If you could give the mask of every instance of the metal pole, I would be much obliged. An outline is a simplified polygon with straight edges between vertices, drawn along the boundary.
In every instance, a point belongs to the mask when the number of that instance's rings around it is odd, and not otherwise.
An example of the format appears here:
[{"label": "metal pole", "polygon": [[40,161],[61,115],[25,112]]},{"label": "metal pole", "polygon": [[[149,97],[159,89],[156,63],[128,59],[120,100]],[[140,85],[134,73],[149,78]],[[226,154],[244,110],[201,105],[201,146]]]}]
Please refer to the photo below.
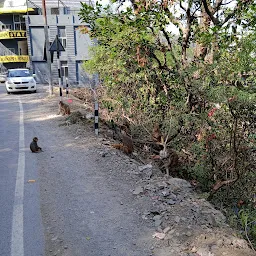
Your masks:
[{"label": "metal pole", "polygon": [[60,57],[59,41],[58,35],[56,35],[56,42],[57,46],[56,44],[57,56],[58,72],[58,77],[59,87],[59,91],[60,101],[62,101],[62,88],[61,73],[61,69],[60,60],[59,55]]},{"label": "metal pole", "polygon": [[[29,28],[29,22],[30,24],[29,18],[28,7],[29,9],[28,4],[28,0],[26,0],[27,10],[26,17],[27,15],[26,28],[27,32],[27,36],[28,38],[28,33],[30,29]],[[32,66],[32,70],[34,71],[34,69],[32,65],[31,66],[32,62],[30,57],[29,60],[30,71]],[[27,43],[27,49],[28,47],[28,41]]]},{"label": "metal pole", "polygon": [[97,135],[98,137],[99,131],[99,123],[98,125],[99,121],[99,113],[98,106],[99,108],[98,103],[99,102],[95,101],[94,106],[94,111],[95,117],[94,115],[95,123],[94,121],[95,135]]},{"label": "metal pole", "polygon": [[66,95],[67,99],[69,96],[68,83],[68,78],[66,76]]},{"label": "metal pole", "polygon": [[98,136],[99,132],[99,108],[98,99],[96,91],[96,80],[94,74],[93,77],[91,81],[91,88],[94,98],[94,125],[95,135]]},{"label": "metal pole", "polygon": [[47,16],[46,13],[46,5],[45,0],[42,0],[42,5],[44,20],[44,30],[45,34],[46,50],[47,62],[48,68],[48,72],[49,90],[49,95],[52,95],[53,93],[52,79],[51,64],[51,55],[49,50],[50,46],[48,30]]}]

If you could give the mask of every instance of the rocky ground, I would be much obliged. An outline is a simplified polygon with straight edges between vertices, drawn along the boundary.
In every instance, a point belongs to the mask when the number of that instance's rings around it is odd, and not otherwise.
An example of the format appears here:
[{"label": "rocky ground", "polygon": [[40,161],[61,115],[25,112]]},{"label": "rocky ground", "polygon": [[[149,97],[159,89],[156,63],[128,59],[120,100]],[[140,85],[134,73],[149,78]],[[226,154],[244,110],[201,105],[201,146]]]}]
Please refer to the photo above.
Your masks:
[{"label": "rocky ground", "polygon": [[[118,199],[120,205],[132,210],[132,213],[137,216],[140,221],[140,225],[146,225],[151,233],[151,238],[146,244],[150,243],[150,249],[146,255],[167,256],[251,256],[256,255],[255,251],[251,250],[246,241],[240,238],[237,233],[228,226],[224,215],[203,198],[195,192],[190,183],[184,180],[165,176],[150,161],[142,163],[138,157],[138,152],[135,151],[132,157],[126,155],[120,151],[111,147],[111,144],[116,143],[110,136],[111,132],[105,127],[100,126],[100,132],[98,138],[94,135],[92,114],[83,102],[71,96],[72,102],[69,102],[71,109],[72,114],[68,118],[63,117],[53,120],[62,132],[66,133],[73,137],[73,141],[84,147],[90,148],[89,154],[93,154],[95,159],[104,170],[109,184],[111,184],[120,195]],[[42,105],[49,111],[49,115],[54,115],[57,111],[57,106],[58,98],[56,94],[55,97],[45,97],[42,101]],[[52,252],[55,250],[53,245],[52,249],[47,248]],[[48,255],[60,255],[58,254],[51,254],[49,251]],[[65,97],[64,102],[69,101]],[[125,184],[125,190],[123,186],[119,184]]]}]

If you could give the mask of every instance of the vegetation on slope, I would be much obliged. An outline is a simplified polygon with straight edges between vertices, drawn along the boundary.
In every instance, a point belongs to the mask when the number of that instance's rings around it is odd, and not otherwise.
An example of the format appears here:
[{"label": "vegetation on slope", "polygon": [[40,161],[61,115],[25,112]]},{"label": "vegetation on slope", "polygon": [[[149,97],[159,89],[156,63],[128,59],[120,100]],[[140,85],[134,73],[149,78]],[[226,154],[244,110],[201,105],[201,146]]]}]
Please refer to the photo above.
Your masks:
[{"label": "vegetation on slope", "polygon": [[[129,122],[132,126],[132,134],[135,139],[150,140],[150,135],[155,125],[159,125],[164,138],[168,143],[168,147],[179,155],[179,165],[171,170],[171,174],[194,181],[216,206],[227,212],[233,225],[236,225],[251,244],[256,243],[256,174],[256,102],[255,65],[256,33],[255,4],[250,0],[231,1],[230,5],[223,0],[212,1],[202,0],[162,0],[158,1],[140,0],[130,0],[130,8],[113,10],[112,6],[104,7],[97,3],[95,9],[83,3],[80,14],[82,20],[91,25],[80,28],[83,32],[88,34],[98,42],[92,49],[92,59],[84,64],[86,70],[92,73],[98,73],[104,82],[100,88],[101,94],[99,99],[102,107],[108,110],[109,119],[116,123]],[[114,4],[121,6],[125,3],[122,0]]]}]

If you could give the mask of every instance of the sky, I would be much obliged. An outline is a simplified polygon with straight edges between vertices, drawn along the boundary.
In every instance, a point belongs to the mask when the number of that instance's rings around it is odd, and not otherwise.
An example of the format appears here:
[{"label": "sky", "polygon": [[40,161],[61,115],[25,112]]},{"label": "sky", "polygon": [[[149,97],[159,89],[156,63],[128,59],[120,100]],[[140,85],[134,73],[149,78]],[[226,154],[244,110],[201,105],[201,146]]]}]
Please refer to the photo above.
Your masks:
[{"label": "sky", "polygon": [[25,6],[26,4],[26,0],[5,0],[4,3],[4,7],[12,7]]},{"label": "sky", "polygon": [[106,5],[110,3],[109,0],[98,0],[102,5]]}]

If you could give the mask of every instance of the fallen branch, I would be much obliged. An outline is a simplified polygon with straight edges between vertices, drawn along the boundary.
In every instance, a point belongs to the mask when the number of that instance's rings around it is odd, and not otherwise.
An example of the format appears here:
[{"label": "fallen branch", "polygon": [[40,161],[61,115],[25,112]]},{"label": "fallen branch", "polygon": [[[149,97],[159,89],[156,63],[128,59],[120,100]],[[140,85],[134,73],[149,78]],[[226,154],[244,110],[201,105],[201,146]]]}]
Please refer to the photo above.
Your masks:
[{"label": "fallen branch", "polygon": [[211,194],[212,195],[217,192],[220,188],[226,185],[229,185],[236,182],[238,180],[238,176],[237,178],[230,180],[220,181],[220,180],[216,182],[212,189]]}]

